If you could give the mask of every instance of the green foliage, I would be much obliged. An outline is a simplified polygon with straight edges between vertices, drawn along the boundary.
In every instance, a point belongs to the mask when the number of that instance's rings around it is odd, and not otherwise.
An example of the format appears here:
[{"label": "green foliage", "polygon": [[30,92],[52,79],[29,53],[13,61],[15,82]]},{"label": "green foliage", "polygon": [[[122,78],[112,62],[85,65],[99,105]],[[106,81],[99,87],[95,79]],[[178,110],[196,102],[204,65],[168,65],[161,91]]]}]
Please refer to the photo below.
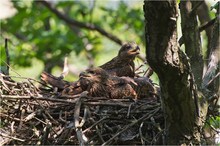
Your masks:
[{"label": "green foliage", "polygon": [[215,128],[217,129],[218,128],[219,130],[220,126],[220,116],[215,116],[217,117],[213,117],[209,119],[209,121],[210,125],[211,125]]},{"label": "green foliage", "polygon": [[215,9],[216,10],[220,9],[219,8],[219,6],[220,2],[218,2],[213,6],[211,6],[211,10]]},{"label": "green foliage", "polygon": [[[67,24],[42,4],[36,1],[30,1],[22,0],[20,1],[13,1],[14,5],[18,12],[15,16],[6,20],[3,20],[1,24],[3,37],[8,37],[13,44],[10,49],[11,65],[15,64],[19,66],[27,67],[33,65],[32,59],[35,58],[41,61],[45,64],[53,64],[51,69],[56,66],[62,67],[62,63],[65,56],[71,54],[72,51],[76,53],[76,57],[82,53],[86,59],[86,54],[91,54],[93,58],[100,58],[100,53],[105,52],[105,48],[110,48],[108,47],[112,42],[108,41],[108,44],[105,44],[105,37],[99,34],[98,32],[80,28],[75,26],[71,26]],[[57,1],[59,2],[53,6],[68,17],[84,23],[92,23],[100,27],[110,33],[117,36],[124,41],[135,41],[141,44],[144,32],[143,20],[144,18],[142,10],[142,3],[134,3],[130,2],[132,5],[126,2],[105,1],[107,2],[98,1],[94,3],[87,1]],[[107,54],[111,56],[115,56],[115,51],[117,51],[120,46],[112,48],[114,49],[113,53]],[[5,60],[4,55],[1,60]],[[1,52],[5,50],[2,48]]]}]

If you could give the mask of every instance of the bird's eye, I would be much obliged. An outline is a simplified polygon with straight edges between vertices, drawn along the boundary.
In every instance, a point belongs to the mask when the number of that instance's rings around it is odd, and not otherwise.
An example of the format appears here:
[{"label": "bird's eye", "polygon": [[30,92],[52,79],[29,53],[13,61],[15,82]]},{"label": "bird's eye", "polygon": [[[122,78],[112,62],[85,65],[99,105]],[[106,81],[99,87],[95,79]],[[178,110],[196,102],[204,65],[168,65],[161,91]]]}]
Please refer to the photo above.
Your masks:
[{"label": "bird's eye", "polygon": [[132,47],[130,45],[125,47],[127,48],[126,49],[128,50]]},{"label": "bird's eye", "polygon": [[95,72],[93,71],[89,71],[90,74],[95,74]]}]

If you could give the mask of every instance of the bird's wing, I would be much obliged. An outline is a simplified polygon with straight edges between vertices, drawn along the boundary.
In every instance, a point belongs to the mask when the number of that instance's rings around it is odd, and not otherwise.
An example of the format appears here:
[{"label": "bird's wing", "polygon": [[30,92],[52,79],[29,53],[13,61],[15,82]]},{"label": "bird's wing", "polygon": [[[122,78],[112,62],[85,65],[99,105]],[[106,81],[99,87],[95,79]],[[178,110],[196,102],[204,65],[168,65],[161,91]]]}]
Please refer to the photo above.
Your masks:
[{"label": "bird's wing", "polygon": [[105,70],[110,70],[115,68],[115,65],[118,63],[116,63],[118,59],[117,58],[116,56],[115,58],[114,58],[106,63],[100,66],[99,67]]}]

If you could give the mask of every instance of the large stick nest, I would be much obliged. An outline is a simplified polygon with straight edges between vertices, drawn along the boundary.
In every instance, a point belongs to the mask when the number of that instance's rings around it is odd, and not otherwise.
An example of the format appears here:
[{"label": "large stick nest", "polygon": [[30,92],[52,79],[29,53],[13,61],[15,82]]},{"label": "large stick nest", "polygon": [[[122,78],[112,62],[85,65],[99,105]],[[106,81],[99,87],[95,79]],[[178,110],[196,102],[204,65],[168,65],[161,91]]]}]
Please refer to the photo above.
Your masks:
[{"label": "large stick nest", "polygon": [[42,90],[37,86],[35,82],[39,83],[46,87],[47,86],[38,81],[26,78],[21,82],[16,82],[10,79],[10,77],[1,74],[0,78],[1,106],[1,125],[0,138],[1,144],[12,144],[51,145],[66,144],[70,145],[87,144],[97,145],[130,144],[157,144],[161,143],[164,124],[163,115],[159,101],[150,101],[146,99],[140,99],[135,102],[131,99],[127,98],[123,99],[110,99],[103,97],[89,97],[86,92],[74,96],[62,97],[55,92],[50,90]]}]

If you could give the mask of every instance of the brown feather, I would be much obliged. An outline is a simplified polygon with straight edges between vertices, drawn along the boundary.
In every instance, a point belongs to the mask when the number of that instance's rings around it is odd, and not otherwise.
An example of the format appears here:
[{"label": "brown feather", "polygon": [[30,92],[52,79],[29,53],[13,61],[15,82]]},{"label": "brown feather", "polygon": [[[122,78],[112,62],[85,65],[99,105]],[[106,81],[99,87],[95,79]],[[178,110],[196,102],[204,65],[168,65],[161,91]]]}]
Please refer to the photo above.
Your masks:
[{"label": "brown feather", "polygon": [[125,76],[134,77],[135,75],[135,66],[134,62],[133,62],[135,58],[139,53],[140,49],[136,43],[132,42],[133,43],[125,43],[120,49],[118,55],[108,62],[99,67],[105,70],[110,74],[114,76],[120,76],[118,77]]}]

